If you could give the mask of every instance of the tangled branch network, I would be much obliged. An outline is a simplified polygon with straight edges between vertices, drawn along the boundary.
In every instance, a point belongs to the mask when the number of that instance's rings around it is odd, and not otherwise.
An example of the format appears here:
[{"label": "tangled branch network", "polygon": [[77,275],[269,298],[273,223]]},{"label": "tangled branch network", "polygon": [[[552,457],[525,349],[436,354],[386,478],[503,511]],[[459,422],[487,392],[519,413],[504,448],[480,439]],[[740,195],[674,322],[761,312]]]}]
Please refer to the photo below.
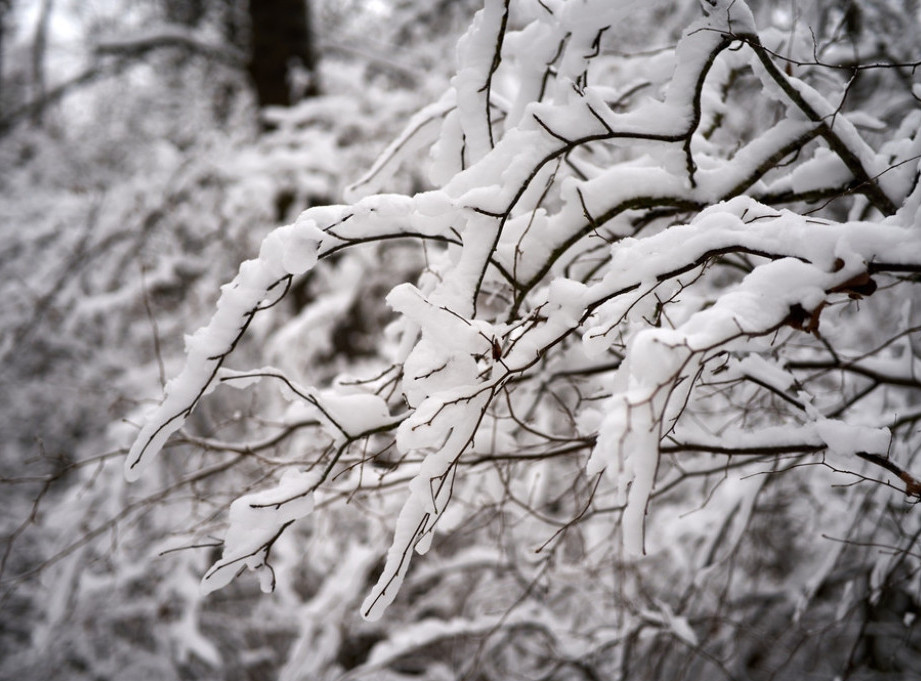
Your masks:
[{"label": "tangled branch network", "polygon": [[[260,444],[226,444],[225,452],[279,451],[265,475],[275,481],[232,502],[221,555],[201,581],[205,592],[223,587],[245,568],[256,571],[265,590],[275,587],[270,551],[287,529],[324,505],[366,494],[399,497],[390,549],[361,609],[374,620],[396,599],[415,553],[426,554],[440,528],[448,532],[485,507],[542,521],[532,547],[546,551],[579,527],[589,543],[627,563],[665,556],[699,568],[714,563],[718,545],[734,546],[760,496],[777,480],[803,469],[831,515],[877,495],[921,499],[918,461],[921,222],[921,112],[914,108],[896,127],[844,104],[855,71],[836,67],[833,50],[816,60],[782,56],[816,53],[808,32],[759,30],[744,1],[710,0],[673,48],[626,55],[606,38],[637,11],[631,2],[488,2],[458,46],[458,71],[442,98],[419,112],[364,177],[351,187],[346,205],[311,208],[267,237],[259,251],[222,290],[212,321],[188,338],[186,367],[167,385],[162,403],[148,416],[125,463],[131,481],[149,471],[167,440],[218,385],[246,388],[259,381],[278,385],[290,405],[276,431]],[[232,371],[226,366],[255,320],[266,314],[319,263],[353,251],[383,252],[393,243],[411,244],[425,259],[416,279],[393,286],[384,299],[395,315],[373,359],[325,385],[302,385],[300,377],[272,366]],[[417,161],[427,149],[431,189],[411,195],[381,193],[400,165]],[[554,521],[555,479],[578,479],[565,520]],[[721,522],[693,527],[679,519],[698,508],[718,510]],[[887,64],[875,73],[896,76],[903,65]]]}]

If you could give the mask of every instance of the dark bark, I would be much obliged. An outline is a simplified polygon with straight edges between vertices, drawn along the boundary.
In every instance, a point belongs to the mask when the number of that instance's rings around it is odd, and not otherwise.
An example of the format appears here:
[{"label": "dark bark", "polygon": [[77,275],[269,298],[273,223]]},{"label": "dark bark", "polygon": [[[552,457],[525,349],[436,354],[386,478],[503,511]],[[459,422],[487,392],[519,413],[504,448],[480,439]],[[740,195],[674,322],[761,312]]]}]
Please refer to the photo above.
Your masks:
[{"label": "dark bark", "polygon": [[[251,0],[249,8],[251,35],[251,47],[248,68],[260,106],[289,106],[300,98],[315,95],[318,91],[315,74],[316,61],[311,34],[308,7],[304,0]],[[293,92],[289,80],[290,67],[300,64],[311,76],[308,86],[302,92]]]}]

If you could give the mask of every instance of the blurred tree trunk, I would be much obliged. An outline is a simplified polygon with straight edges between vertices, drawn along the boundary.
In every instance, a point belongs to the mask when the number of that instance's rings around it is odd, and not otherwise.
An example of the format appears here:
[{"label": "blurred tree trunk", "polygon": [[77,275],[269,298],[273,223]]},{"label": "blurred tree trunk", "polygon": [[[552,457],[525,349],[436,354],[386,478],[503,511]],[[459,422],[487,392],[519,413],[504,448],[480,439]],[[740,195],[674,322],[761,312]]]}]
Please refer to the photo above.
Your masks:
[{"label": "blurred tree trunk", "polygon": [[[253,82],[259,105],[264,107],[269,105],[288,106],[301,98],[316,95],[318,91],[316,75],[316,61],[311,31],[308,4],[303,0],[250,0],[249,6],[251,45],[248,71]],[[308,76],[305,85],[295,89],[290,82],[291,68],[301,68]]]},{"label": "blurred tree trunk", "polygon": [[[32,101],[39,102],[45,100],[46,90],[44,64],[46,48],[48,27],[52,10],[53,0],[42,0],[34,36],[32,48],[32,82],[33,92]],[[43,107],[37,107],[32,114],[32,124],[38,126],[43,123]]]}]

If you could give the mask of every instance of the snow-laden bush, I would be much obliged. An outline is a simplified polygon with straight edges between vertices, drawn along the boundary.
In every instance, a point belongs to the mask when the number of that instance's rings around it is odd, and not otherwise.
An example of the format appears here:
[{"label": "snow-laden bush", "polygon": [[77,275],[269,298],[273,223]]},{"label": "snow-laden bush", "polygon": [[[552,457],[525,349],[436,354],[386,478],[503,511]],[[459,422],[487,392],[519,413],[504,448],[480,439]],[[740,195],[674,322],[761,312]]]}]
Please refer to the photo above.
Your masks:
[{"label": "snow-laden bush", "polygon": [[[126,476],[146,486],[155,505],[181,489],[197,510],[168,548],[220,545],[201,578],[201,592],[216,592],[248,569],[299,624],[281,678],[518,678],[766,678],[773,674],[878,675],[917,668],[921,595],[918,436],[921,347],[917,282],[921,267],[920,113],[911,38],[880,46],[869,27],[891,25],[892,2],[796,16],[771,8],[754,16],[742,0],[704,0],[675,45],[639,44],[630,31],[648,31],[691,13],[637,2],[488,0],[457,47],[457,70],[447,93],[419,112],[339,205],[312,208],[270,234],[222,291],[212,321],[186,339],[187,361],[141,428],[125,463]],[[395,168],[424,162],[431,186],[416,193],[385,193]],[[220,398],[232,405],[224,426],[195,426],[193,413]],[[261,360],[231,367],[243,347]],[[214,664],[218,653],[199,643],[198,655]],[[919,16],[905,4],[903,19],[917,27]]]}]

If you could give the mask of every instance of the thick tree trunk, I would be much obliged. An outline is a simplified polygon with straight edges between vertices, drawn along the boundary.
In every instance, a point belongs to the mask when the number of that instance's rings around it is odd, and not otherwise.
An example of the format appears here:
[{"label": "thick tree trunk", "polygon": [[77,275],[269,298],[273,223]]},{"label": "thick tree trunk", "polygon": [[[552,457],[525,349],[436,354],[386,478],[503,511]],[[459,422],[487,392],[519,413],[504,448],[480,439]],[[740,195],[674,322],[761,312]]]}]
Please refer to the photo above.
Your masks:
[{"label": "thick tree trunk", "polygon": [[[251,32],[251,49],[248,70],[253,82],[260,106],[276,105],[289,107],[297,98],[315,95],[318,91],[315,74],[316,63],[311,34],[308,7],[305,0],[250,0],[249,9]],[[306,88],[294,96],[289,78],[291,66],[300,66],[311,76]]]}]

